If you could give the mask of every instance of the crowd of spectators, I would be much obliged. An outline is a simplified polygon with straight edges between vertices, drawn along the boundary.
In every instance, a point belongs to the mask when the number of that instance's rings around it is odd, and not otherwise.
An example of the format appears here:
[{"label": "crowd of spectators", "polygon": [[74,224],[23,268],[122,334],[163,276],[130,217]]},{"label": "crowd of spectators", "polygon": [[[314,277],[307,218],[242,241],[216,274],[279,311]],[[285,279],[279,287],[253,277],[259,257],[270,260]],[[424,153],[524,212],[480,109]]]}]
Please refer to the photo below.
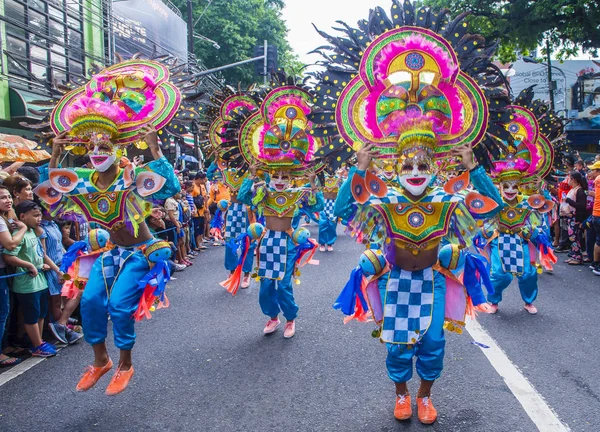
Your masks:
[{"label": "crowd of spectators", "polygon": [[[88,224],[53,218],[34,195],[33,190],[39,181],[39,170],[16,162],[0,171],[0,367],[14,366],[30,355],[44,357],[55,355],[58,347],[74,344],[83,337],[79,313],[80,292],[79,297],[67,299],[60,294],[65,277],[60,268],[62,259],[67,249],[77,241],[84,240],[90,228]],[[223,244],[217,239],[211,239],[209,233],[211,187],[204,172],[191,173],[185,169],[177,173],[181,186],[181,192],[163,202],[156,202],[146,222],[155,236],[170,242],[173,252],[170,264],[171,273],[181,271],[193,265],[194,259],[211,244],[219,246]],[[142,159],[134,158],[135,165],[143,163]]]},{"label": "crowd of spectators", "polygon": [[566,174],[556,188],[551,188],[559,205],[558,210],[558,217],[554,225],[554,242],[555,252],[568,254],[566,261],[569,265],[582,265],[587,264],[593,273],[600,276],[600,154],[594,158],[586,160],[568,161]]}]

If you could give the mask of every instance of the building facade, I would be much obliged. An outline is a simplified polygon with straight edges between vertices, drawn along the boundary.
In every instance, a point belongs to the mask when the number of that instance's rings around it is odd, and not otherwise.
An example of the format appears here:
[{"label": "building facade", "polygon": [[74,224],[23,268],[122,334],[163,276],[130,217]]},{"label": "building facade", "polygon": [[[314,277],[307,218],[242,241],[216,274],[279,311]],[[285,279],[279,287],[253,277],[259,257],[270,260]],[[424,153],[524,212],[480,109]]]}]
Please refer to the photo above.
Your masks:
[{"label": "building facade", "polygon": [[92,63],[106,64],[107,58],[105,35],[105,10],[106,0],[0,0],[0,132],[32,136],[32,132],[22,128],[20,122],[41,118],[30,110],[41,109],[32,102],[39,100],[51,99],[60,95],[53,88],[70,80],[86,78],[86,72]]}]

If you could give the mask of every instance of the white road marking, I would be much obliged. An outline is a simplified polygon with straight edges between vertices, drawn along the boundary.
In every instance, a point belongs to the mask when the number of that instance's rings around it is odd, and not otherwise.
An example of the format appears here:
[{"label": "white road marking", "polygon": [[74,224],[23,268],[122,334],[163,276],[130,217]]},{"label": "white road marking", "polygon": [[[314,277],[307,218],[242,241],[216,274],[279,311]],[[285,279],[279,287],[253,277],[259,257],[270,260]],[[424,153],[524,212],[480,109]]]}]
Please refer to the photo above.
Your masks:
[{"label": "white road marking", "polygon": [[39,357],[30,357],[21,363],[13,367],[9,370],[0,374],[0,386],[4,385],[13,379],[24,373],[38,364],[45,360],[45,358]]},{"label": "white road marking", "polygon": [[567,432],[571,430],[564,424],[560,420],[557,415],[527,379],[512,362],[496,342],[476,320],[469,319],[466,325],[466,329],[470,334],[474,341],[487,345],[490,348],[480,348],[498,374],[502,377],[506,384],[523,407],[526,413],[541,432]]}]

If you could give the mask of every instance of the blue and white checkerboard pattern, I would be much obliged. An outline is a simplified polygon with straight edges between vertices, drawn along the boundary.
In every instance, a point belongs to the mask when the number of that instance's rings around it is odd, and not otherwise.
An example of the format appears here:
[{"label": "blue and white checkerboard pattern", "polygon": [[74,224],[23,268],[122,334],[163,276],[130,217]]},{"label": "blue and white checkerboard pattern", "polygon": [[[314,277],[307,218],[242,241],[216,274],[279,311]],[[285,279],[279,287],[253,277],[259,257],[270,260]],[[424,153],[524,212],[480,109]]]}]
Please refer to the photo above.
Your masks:
[{"label": "blue and white checkerboard pattern", "polygon": [[515,235],[500,233],[498,237],[498,243],[499,253],[503,268],[506,273],[511,273],[521,275],[524,271],[524,252],[521,238],[515,234]]},{"label": "blue and white checkerboard pattern", "polygon": [[285,274],[287,259],[287,242],[289,235],[285,232],[267,230],[261,242],[259,252],[259,263],[258,276],[269,279],[282,280]]},{"label": "blue and white checkerboard pattern", "polygon": [[226,220],[225,240],[228,240],[234,238],[243,233],[246,232],[247,226],[247,219],[246,206],[241,203],[231,203],[231,204],[227,211]]},{"label": "blue and white checkerboard pattern", "polygon": [[429,268],[412,272],[394,268],[391,273],[387,284],[384,311],[384,317],[381,336],[382,342],[400,344],[413,344],[419,341],[430,326],[432,318],[434,294],[433,277],[433,270]]},{"label": "blue and white checkerboard pattern", "polygon": [[103,253],[102,258],[103,275],[106,282],[106,286],[110,293],[118,275],[121,267],[125,261],[134,251],[134,250],[116,247],[113,249]]},{"label": "blue and white checkerboard pattern", "polygon": [[326,199],[324,202],[324,209],[321,213],[325,215],[326,218],[333,220],[334,218],[334,214],[335,200],[331,199]]}]

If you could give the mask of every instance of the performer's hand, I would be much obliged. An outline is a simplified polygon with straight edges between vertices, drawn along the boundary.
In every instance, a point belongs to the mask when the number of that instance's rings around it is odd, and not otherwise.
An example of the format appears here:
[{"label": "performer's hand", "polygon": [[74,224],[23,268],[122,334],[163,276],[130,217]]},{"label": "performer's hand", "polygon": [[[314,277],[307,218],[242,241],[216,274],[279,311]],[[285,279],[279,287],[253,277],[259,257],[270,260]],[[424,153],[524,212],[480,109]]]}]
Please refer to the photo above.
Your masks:
[{"label": "performer's hand", "polygon": [[475,168],[477,164],[474,158],[473,150],[471,142],[457,147],[452,150],[451,153],[453,156],[457,156],[461,158],[462,165],[469,171]]},{"label": "performer's hand", "polygon": [[249,166],[249,171],[252,176],[256,176],[256,175],[258,168],[257,164],[253,164]]},{"label": "performer's hand", "polygon": [[316,173],[314,167],[311,167],[307,172],[307,176],[310,184],[313,189],[316,188]]},{"label": "performer's hand", "polygon": [[368,169],[374,156],[377,154],[373,149],[375,144],[368,144],[357,152],[357,168],[362,171],[364,171]]},{"label": "performer's hand", "polygon": [[64,147],[72,142],[73,138],[67,136],[68,131],[66,130],[53,137],[55,138],[52,141],[52,157],[59,158],[63,151],[64,151]]},{"label": "performer's hand", "polygon": [[157,132],[155,128],[152,124],[148,123],[142,127],[140,131],[141,139],[145,141],[150,149],[155,149],[159,148],[158,141]]}]

